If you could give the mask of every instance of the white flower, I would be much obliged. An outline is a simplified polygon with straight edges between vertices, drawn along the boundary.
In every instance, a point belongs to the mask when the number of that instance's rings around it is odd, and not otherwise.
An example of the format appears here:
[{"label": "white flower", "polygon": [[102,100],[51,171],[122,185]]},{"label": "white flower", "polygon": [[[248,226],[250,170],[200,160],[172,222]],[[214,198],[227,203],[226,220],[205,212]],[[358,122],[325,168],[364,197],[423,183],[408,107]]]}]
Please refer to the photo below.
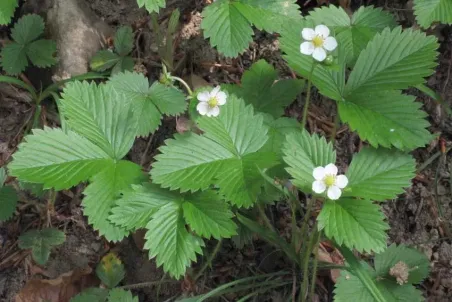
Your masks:
[{"label": "white flower", "polygon": [[212,92],[205,91],[198,94],[197,98],[199,102],[197,106],[197,111],[202,115],[206,115],[209,117],[215,117],[219,115],[220,111],[219,106],[225,105],[227,98],[226,92],[220,91],[221,87],[218,86],[211,91]]},{"label": "white flower", "polygon": [[312,190],[316,193],[321,194],[327,190],[327,195],[329,199],[334,200],[339,199],[342,193],[342,189],[346,187],[348,183],[348,178],[344,175],[337,175],[338,171],[337,167],[333,164],[329,164],[324,167],[318,167],[313,170],[313,175],[315,179],[312,185]]},{"label": "white flower", "polygon": [[305,40],[300,46],[300,53],[307,55],[311,55],[316,60],[321,62],[325,60],[327,56],[327,51],[331,51],[335,50],[338,44],[335,38],[330,36],[330,31],[327,26],[323,25],[316,25],[315,29],[309,28],[304,28],[301,33],[303,38]]}]

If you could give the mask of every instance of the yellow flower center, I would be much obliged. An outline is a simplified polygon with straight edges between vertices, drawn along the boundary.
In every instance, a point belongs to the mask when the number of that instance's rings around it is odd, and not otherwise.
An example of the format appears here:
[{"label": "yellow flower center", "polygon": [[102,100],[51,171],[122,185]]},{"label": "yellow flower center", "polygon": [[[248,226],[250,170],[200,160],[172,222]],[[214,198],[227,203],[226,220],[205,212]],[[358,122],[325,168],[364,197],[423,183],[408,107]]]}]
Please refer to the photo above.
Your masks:
[{"label": "yellow flower center", "polygon": [[336,177],[333,175],[327,175],[324,179],[324,183],[329,187],[334,185],[336,181]]},{"label": "yellow flower center", "polygon": [[216,107],[218,105],[218,101],[216,97],[212,97],[208,102],[209,107],[212,108]]},{"label": "yellow flower center", "polygon": [[312,42],[316,48],[321,47],[323,46],[324,42],[324,40],[322,36],[317,36],[313,38]]}]

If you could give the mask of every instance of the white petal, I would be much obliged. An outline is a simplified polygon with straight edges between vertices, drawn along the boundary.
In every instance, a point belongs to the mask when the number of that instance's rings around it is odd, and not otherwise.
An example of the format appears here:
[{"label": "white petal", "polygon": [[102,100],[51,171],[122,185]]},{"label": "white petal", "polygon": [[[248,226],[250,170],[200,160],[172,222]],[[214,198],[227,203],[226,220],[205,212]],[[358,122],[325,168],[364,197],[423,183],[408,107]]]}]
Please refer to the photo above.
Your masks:
[{"label": "white petal", "polygon": [[207,91],[203,91],[205,92],[202,92],[197,95],[197,99],[201,102],[208,102],[210,98],[210,93]]},{"label": "white petal", "polygon": [[336,177],[336,181],[335,185],[341,189],[345,188],[348,184],[348,178],[344,175],[339,175]]},{"label": "white petal", "polygon": [[308,55],[312,55],[315,49],[315,47],[313,43],[311,42],[303,42],[300,46],[300,52],[303,54]]},{"label": "white petal", "polygon": [[202,115],[206,115],[209,111],[209,106],[207,102],[201,102],[199,103],[198,103],[197,107],[197,111]]},{"label": "white petal", "polygon": [[326,175],[324,167],[316,167],[313,171],[313,176],[315,180],[322,180]]},{"label": "white petal", "polygon": [[210,116],[217,117],[219,115],[220,111],[219,107],[217,106],[216,106],[211,109],[210,110]]},{"label": "white petal", "polygon": [[317,180],[312,183],[312,189],[315,193],[319,194],[323,193],[326,189],[326,185],[323,181]]},{"label": "white petal", "polygon": [[314,59],[320,62],[324,61],[327,55],[325,50],[323,48],[319,47],[317,49],[316,47],[312,55]]},{"label": "white petal", "polygon": [[325,167],[325,174],[328,175],[337,175],[338,171],[337,167],[333,164],[331,163],[326,166]]},{"label": "white petal", "polygon": [[220,105],[224,105],[226,102],[227,96],[225,92],[221,91],[217,93],[216,97],[218,101],[219,106]]},{"label": "white petal", "polygon": [[330,31],[328,27],[324,25],[317,25],[315,28],[315,34],[318,35],[322,36],[324,38],[328,37],[330,35]]},{"label": "white petal", "polygon": [[314,30],[310,28],[304,28],[301,33],[304,40],[311,41],[315,36],[316,35]]},{"label": "white petal", "polygon": [[221,88],[220,86],[216,86],[210,93],[211,98],[212,97],[215,97],[217,95]]},{"label": "white petal", "polygon": [[327,194],[328,198],[332,200],[336,200],[340,198],[341,194],[342,193],[340,188],[336,186],[332,186],[328,188]]},{"label": "white petal", "polygon": [[324,41],[324,42],[323,46],[326,50],[331,51],[335,50],[338,45],[338,44],[335,38],[333,37],[327,37]]}]

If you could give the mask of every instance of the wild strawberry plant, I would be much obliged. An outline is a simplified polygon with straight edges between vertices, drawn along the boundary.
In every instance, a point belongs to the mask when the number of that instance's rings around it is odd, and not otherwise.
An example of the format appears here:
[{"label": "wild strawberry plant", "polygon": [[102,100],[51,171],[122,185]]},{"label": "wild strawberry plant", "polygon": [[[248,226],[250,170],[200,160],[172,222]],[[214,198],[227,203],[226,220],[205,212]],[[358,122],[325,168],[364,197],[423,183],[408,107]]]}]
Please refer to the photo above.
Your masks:
[{"label": "wild strawberry plant", "polygon": [[452,1],[448,0],[437,0],[433,1],[425,0],[414,0],[414,12],[416,16],[416,20],[419,25],[424,28],[428,28],[435,22],[439,22],[445,24],[452,24]]},{"label": "wild strawberry plant", "polygon": [[16,7],[17,9],[18,4],[18,0],[5,0],[0,3],[0,25],[5,25],[9,23],[10,23],[12,17],[13,17]]}]

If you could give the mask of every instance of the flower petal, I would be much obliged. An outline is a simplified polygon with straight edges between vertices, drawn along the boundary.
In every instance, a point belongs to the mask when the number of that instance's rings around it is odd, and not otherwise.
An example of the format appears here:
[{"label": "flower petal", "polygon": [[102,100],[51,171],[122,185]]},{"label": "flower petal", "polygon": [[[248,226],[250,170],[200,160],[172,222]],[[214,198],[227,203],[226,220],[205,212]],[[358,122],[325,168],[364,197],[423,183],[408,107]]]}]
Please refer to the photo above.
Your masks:
[{"label": "flower petal", "polygon": [[308,55],[312,55],[315,49],[315,47],[313,43],[311,42],[303,42],[300,46],[300,52],[303,54]]},{"label": "flower petal", "polygon": [[339,187],[335,186],[332,186],[328,188],[327,194],[328,198],[332,200],[336,200],[339,199],[342,193],[341,189]]},{"label": "flower petal", "polygon": [[315,180],[321,180],[326,176],[325,169],[324,167],[317,167],[313,170],[313,174],[312,174]]},{"label": "flower petal", "polygon": [[227,96],[225,92],[221,91],[219,92],[218,92],[216,96],[218,103],[218,105],[224,105],[226,102]]},{"label": "flower petal", "polygon": [[320,62],[324,61],[327,55],[325,50],[323,48],[319,47],[320,48],[315,48],[314,52],[312,54],[313,58],[318,61]]},{"label": "flower petal", "polygon": [[345,188],[348,184],[348,178],[344,175],[339,175],[336,177],[336,181],[335,185],[341,189]]},{"label": "flower petal", "polygon": [[205,92],[201,92],[197,95],[197,99],[201,102],[208,102],[210,99],[210,93],[207,91],[203,91]]},{"label": "flower petal", "polygon": [[212,97],[215,97],[218,93],[219,91],[220,93],[221,88],[220,86],[216,86],[210,93],[211,98]]},{"label": "flower petal", "polygon": [[217,117],[219,115],[220,111],[219,107],[217,106],[216,106],[211,109],[210,110],[210,116]]},{"label": "flower petal", "polygon": [[328,27],[324,25],[317,25],[315,28],[315,34],[318,35],[323,36],[321,37],[326,38],[330,35],[330,31]]},{"label": "flower petal", "polygon": [[197,107],[197,111],[202,115],[206,115],[209,111],[209,106],[207,102],[201,102],[199,103],[198,103]]},{"label": "flower petal", "polygon": [[323,193],[326,189],[326,185],[323,181],[319,180],[317,180],[312,183],[312,189],[315,193],[319,194]]},{"label": "flower petal", "polygon": [[326,166],[325,167],[325,174],[328,175],[335,175],[333,176],[337,175],[338,171],[337,167],[333,164],[331,163]]},{"label": "flower petal", "polygon": [[309,41],[313,40],[313,39],[315,36],[316,35],[314,30],[311,28],[304,28],[301,33],[303,39]]},{"label": "flower petal", "polygon": [[331,51],[335,50],[338,45],[337,40],[333,37],[327,37],[324,41],[324,42],[323,46],[326,50]]}]

